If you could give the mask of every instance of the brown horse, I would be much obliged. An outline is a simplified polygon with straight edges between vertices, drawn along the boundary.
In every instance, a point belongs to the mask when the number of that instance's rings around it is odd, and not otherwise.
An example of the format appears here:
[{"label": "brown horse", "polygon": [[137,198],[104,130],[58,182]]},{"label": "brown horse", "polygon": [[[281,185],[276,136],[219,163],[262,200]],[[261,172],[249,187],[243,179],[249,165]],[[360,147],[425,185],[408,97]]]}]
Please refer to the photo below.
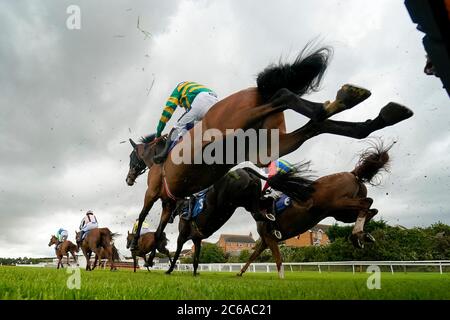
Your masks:
[{"label": "brown horse", "polygon": [[[97,262],[98,264],[98,266],[101,267],[105,268],[107,262],[108,256],[107,252],[104,248],[100,248],[100,257],[96,254],[95,256],[93,269],[94,268],[97,266]],[[118,251],[113,242],[111,246],[113,257],[115,262],[120,260],[119,252]]]},{"label": "brown horse", "polygon": [[[115,258],[113,252],[113,246],[112,242],[114,238],[117,234],[112,232],[107,228],[96,228],[91,230],[90,230],[83,240],[80,239],[80,232],[75,231],[76,235],[77,246],[81,249],[86,259],[86,270],[91,271],[95,269],[96,265],[96,261],[105,254],[110,264],[110,270],[116,270],[114,263]],[[90,260],[93,251],[96,255],[95,262],[93,267],[91,269]]]},{"label": "brown horse", "polygon": [[78,261],[76,255],[76,253],[80,251],[79,250],[77,246],[70,241],[66,240],[60,244],[56,236],[52,235],[49,242],[48,246],[51,247],[49,246],[55,245],[55,252],[58,259],[57,270],[61,266],[63,269],[63,264],[62,260],[65,255],[67,256],[67,263],[70,267],[69,258],[69,254],[70,252],[74,260],[77,264],[78,266]]},{"label": "brown horse", "polygon": [[[161,149],[165,143],[165,137],[155,139],[153,135],[144,140],[145,144],[136,144],[130,139],[133,149],[130,159],[130,168],[126,179],[127,185],[133,185],[138,175],[144,173],[146,166],[150,169],[148,174],[146,191],[137,229],[138,233],[147,214],[158,199],[162,199],[163,209],[156,235],[158,240],[165,227],[178,198],[188,196],[209,186],[223,176],[236,164],[245,160],[234,155],[223,154],[223,160],[209,165],[203,161],[203,150],[214,142],[235,141],[237,133],[229,133],[230,129],[256,130],[259,139],[265,140],[267,149],[257,148],[256,154],[272,154],[272,134],[276,135],[275,129],[278,133],[278,156],[283,156],[297,149],[307,140],[319,134],[326,133],[341,135],[359,139],[366,137],[372,132],[395,124],[414,115],[408,108],[392,102],[383,107],[375,119],[357,123],[327,120],[328,117],[355,106],[370,96],[370,91],[345,84],[338,92],[334,102],[317,103],[304,100],[299,96],[317,89],[328,63],[329,49],[322,48],[310,54],[300,54],[294,63],[268,67],[258,75],[257,87],[240,91],[218,102],[205,114],[204,118],[191,129],[171,152],[162,165],[154,165],[153,158]],[[291,133],[287,133],[283,111],[287,109],[291,109],[311,119],[307,124]],[[222,138],[205,138],[202,134],[212,129],[220,133]],[[179,163],[180,151],[188,155],[182,154],[189,160]],[[268,165],[258,156],[256,163],[261,166]],[[134,238],[131,248],[136,248],[138,237]],[[245,145],[244,152],[247,160],[249,146]],[[260,129],[268,130],[266,136],[261,136]],[[202,160],[200,164],[193,164],[198,157]]]},{"label": "brown horse", "polygon": [[[137,257],[142,257],[144,260],[148,271],[150,271],[149,268],[153,265],[153,261],[155,254],[155,249],[164,254],[168,256],[170,262],[172,265],[172,261],[169,250],[166,248],[168,240],[164,232],[163,231],[161,240],[157,243],[155,240],[155,232],[149,232],[139,237],[138,250],[131,250],[134,266],[134,272],[136,272],[137,262]],[[134,238],[134,234],[128,232],[127,241],[127,249],[129,249]],[[152,251],[148,260],[145,255]]]},{"label": "brown horse", "polygon": [[[360,248],[364,248],[364,241],[374,242],[376,240],[371,235],[363,231],[364,226],[372,217],[378,213],[378,209],[370,209],[373,199],[367,197],[367,189],[364,184],[371,183],[379,171],[386,168],[389,160],[388,151],[392,146],[385,148],[380,144],[362,154],[356,167],[350,172],[343,172],[321,177],[312,183],[313,191],[310,197],[305,201],[300,200],[293,191],[286,188],[282,191],[293,199],[291,207],[286,208],[284,212],[276,217],[276,222],[272,223],[261,221],[257,222],[257,229],[260,236],[260,240],[254,249],[253,253],[238,275],[242,275],[253,261],[268,247],[272,252],[275,259],[280,278],[284,277],[281,255],[278,246],[278,242],[285,240],[307,231],[326,217],[333,217],[337,220],[348,223],[356,221],[351,238],[354,245]],[[277,174],[274,180],[289,180],[291,175],[296,173]],[[282,239],[276,239],[272,232],[274,228],[281,231]],[[280,182],[272,181],[268,180],[270,185],[280,185]],[[263,177],[254,172],[258,176]]]}]

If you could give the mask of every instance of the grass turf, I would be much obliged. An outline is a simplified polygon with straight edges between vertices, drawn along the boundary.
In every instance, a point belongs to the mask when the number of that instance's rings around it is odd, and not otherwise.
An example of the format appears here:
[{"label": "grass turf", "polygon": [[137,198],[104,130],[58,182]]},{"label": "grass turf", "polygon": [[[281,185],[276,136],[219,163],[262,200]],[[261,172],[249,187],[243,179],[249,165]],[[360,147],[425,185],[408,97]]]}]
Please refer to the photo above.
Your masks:
[{"label": "grass turf", "polygon": [[66,284],[71,275],[64,270],[40,268],[10,267],[0,267],[0,299],[174,299],[266,299],[271,300],[282,299],[450,299],[450,274],[428,273],[381,273],[381,289],[369,290],[366,285],[369,274],[365,273],[337,272],[286,272],[286,278],[281,281],[276,273],[247,273],[242,277],[237,277],[235,273],[221,272],[205,272],[194,278],[190,272],[176,272],[168,276],[159,271],[140,271],[135,274],[127,270],[112,272],[105,270],[96,270],[92,272],[81,271],[81,288],[70,290]]}]

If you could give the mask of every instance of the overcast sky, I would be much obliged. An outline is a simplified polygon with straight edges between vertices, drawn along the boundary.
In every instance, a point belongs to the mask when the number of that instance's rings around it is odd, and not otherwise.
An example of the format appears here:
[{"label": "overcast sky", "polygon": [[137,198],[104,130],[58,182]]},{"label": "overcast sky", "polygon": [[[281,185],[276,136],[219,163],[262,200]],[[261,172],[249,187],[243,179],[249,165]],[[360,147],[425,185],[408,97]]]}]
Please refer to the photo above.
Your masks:
[{"label": "overcast sky", "polygon": [[[229,1],[113,1],[16,1],[0,2],[0,214],[0,256],[53,256],[54,250],[47,247],[49,237],[61,227],[68,229],[71,241],[85,211],[93,209],[101,225],[125,235],[140,211],[146,186],[144,177],[139,178],[136,186],[128,187],[125,182],[131,145],[119,142],[154,132],[165,101],[177,83],[186,80],[199,82],[213,89],[222,97],[255,84],[255,75],[269,64],[280,60],[290,61],[312,38],[334,48],[334,56],[324,78],[321,91],[306,97],[317,102],[332,99],[342,84],[351,83],[370,89],[373,95],[355,109],[342,113],[337,119],[360,121],[375,117],[385,104],[392,100],[410,107],[415,113],[413,118],[375,133],[387,142],[398,141],[391,153],[391,173],[383,175],[383,185],[369,188],[369,196],[375,199],[374,206],[380,210],[379,216],[391,223],[407,226],[425,226],[438,221],[450,223],[450,106],[448,97],[439,79],[424,75],[425,53],[421,41],[423,34],[416,30],[402,1],[331,1],[327,0]],[[311,160],[316,176],[351,170],[357,159],[356,154],[366,146],[363,142],[343,137],[324,135],[313,139],[285,158],[292,161]],[[209,240],[216,241],[221,233],[256,234],[255,224],[248,213],[240,209],[231,220]],[[70,30],[66,27],[67,7],[74,4],[81,8],[81,30]],[[306,121],[299,115],[287,111],[287,129],[294,130]],[[147,220],[156,229],[161,207],[159,201],[153,208]],[[171,250],[176,246],[177,220],[167,228]],[[117,241],[119,251],[126,252],[123,235]],[[151,33],[149,38],[136,28],[139,15],[141,28]],[[174,116],[175,121],[181,113],[179,109]]]}]

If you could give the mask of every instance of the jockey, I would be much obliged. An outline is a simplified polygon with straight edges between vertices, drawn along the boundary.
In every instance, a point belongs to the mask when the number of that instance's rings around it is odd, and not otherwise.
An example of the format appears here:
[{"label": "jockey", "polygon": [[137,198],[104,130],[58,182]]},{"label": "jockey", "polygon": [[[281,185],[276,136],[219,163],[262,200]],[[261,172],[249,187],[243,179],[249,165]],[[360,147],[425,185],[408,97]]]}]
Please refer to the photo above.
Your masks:
[{"label": "jockey", "polygon": [[[141,236],[147,233],[151,232],[150,229],[150,227],[148,223],[144,221],[141,228],[140,235]],[[137,218],[133,226],[132,233],[135,234],[137,230],[139,218],[138,220]]]},{"label": "jockey", "polygon": [[153,158],[154,162],[158,164],[163,162],[167,156],[170,147],[173,141],[177,141],[184,133],[188,124],[192,124],[196,121],[200,121],[211,107],[218,102],[218,96],[210,89],[197,83],[185,81],[178,84],[167,101],[157,127],[156,137],[160,137],[167,123],[172,116],[176,108],[180,106],[185,109],[185,113],[183,114],[169,134],[165,146],[161,152]]},{"label": "jockey", "polygon": [[[295,168],[292,164],[285,160],[279,159],[275,161],[272,161],[269,165],[267,169],[268,171],[268,178],[270,178],[278,173],[287,173],[291,171]],[[263,194],[269,187],[269,185],[267,181],[266,182],[262,190]]]},{"label": "jockey", "polygon": [[56,237],[59,243],[62,243],[67,240],[68,236],[68,234],[67,230],[66,230],[62,228],[61,228],[57,231],[56,236]]},{"label": "jockey", "polygon": [[83,240],[83,237],[85,233],[93,229],[98,228],[98,224],[97,220],[95,216],[91,210],[88,210],[82,220],[79,228],[81,232],[80,233],[80,240]]}]

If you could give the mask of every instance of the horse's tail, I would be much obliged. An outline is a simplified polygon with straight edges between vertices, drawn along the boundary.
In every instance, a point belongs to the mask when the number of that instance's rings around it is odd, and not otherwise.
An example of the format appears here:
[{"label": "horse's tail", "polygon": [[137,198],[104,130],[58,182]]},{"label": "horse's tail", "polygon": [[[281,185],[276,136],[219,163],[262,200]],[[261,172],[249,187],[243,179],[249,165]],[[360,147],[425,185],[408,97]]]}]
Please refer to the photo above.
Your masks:
[{"label": "horse's tail", "polygon": [[257,79],[257,84],[258,90],[264,102],[266,102],[280,89],[285,88],[299,95],[302,95],[312,91],[317,91],[331,55],[332,49],[328,47],[322,47],[311,52],[309,43],[299,54],[293,63],[288,63],[284,64],[280,62],[278,65],[273,64],[269,66],[263,71],[258,74]]},{"label": "horse's tail", "polygon": [[299,163],[294,165],[292,170],[286,173],[280,172],[269,178],[268,178],[261,174],[251,168],[244,168],[248,171],[255,175],[259,178],[267,181],[269,186],[274,189],[281,192],[294,199],[301,201],[305,201],[310,198],[312,194],[315,190],[313,186],[314,181],[307,177],[306,174],[309,170],[309,162],[304,163]]},{"label": "horse's tail", "polygon": [[388,146],[386,148],[381,140],[376,140],[375,142],[371,143],[372,145],[361,153],[359,160],[352,172],[360,181],[364,183],[368,183],[373,185],[378,184],[373,182],[376,175],[382,170],[387,170],[389,163],[389,156],[388,152],[392,147],[395,144],[393,143]]}]

